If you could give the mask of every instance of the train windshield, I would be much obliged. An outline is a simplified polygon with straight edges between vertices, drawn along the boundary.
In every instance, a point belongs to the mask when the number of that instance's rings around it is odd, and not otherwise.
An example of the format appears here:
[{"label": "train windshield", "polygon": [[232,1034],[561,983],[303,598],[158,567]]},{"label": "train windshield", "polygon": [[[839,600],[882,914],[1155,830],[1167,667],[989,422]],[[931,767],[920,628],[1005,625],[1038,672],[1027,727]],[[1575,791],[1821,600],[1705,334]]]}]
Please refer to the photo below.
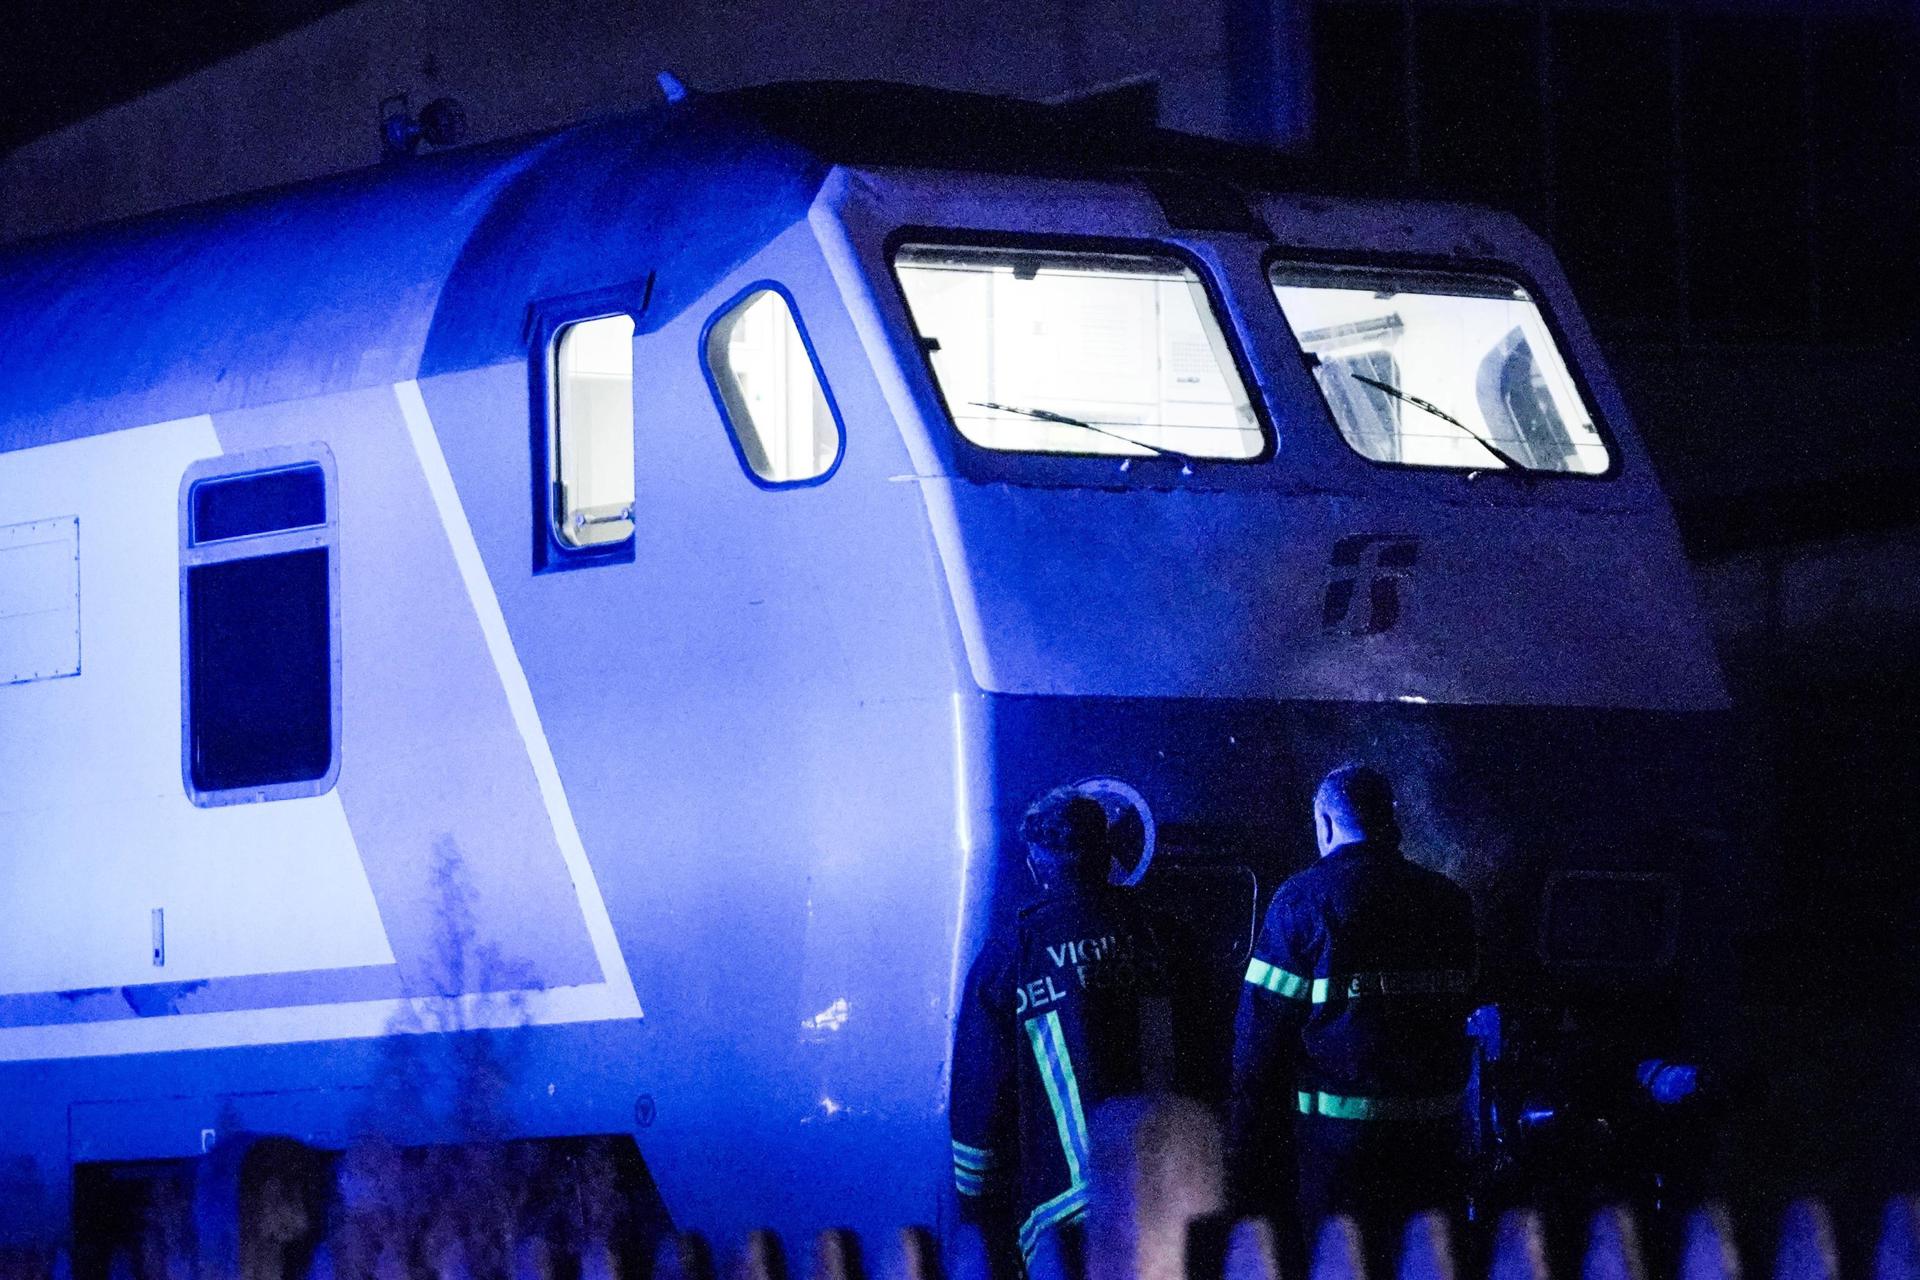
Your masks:
[{"label": "train windshield", "polygon": [[1254,460],[1266,454],[1266,440],[1205,288],[1194,271],[1174,256],[908,244],[897,252],[894,263],[918,336],[956,427],[967,440],[984,448],[1020,452]]},{"label": "train windshield", "polygon": [[1608,471],[1610,455],[1538,305],[1520,284],[1494,276],[1278,262],[1270,267],[1270,282],[1344,439],[1360,454],[1376,461],[1438,468],[1497,469],[1595,475]]}]

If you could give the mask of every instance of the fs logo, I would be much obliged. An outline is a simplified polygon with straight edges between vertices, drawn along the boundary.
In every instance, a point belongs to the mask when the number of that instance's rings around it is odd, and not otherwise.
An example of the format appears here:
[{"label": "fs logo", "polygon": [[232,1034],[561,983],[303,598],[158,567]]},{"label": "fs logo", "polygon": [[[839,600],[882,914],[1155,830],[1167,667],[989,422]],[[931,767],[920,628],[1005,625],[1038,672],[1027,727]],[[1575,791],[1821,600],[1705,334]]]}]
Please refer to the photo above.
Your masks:
[{"label": "fs logo", "polygon": [[1403,584],[1409,584],[1419,550],[1419,539],[1413,535],[1368,533],[1345,536],[1334,543],[1328,562],[1329,579],[1323,599],[1322,623],[1325,633],[1359,636],[1379,634],[1392,630],[1401,617]]}]

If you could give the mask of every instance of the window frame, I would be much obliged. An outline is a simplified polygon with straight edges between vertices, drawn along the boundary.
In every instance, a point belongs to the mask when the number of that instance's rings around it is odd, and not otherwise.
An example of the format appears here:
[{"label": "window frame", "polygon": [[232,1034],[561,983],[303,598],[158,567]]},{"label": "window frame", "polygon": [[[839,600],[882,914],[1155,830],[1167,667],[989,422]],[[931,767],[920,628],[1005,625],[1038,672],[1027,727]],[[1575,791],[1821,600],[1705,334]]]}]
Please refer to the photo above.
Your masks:
[{"label": "window frame", "polygon": [[[318,796],[331,791],[337,783],[342,755],[343,657],[341,634],[339,492],[336,462],[326,444],[317,441],[299,445],[271,447],[203,459],[188,466],[179,484],[176,544],[179,561],[177,592],[180,681],[180,761],[182,786],[194,806],[208,808]],[[188,580],[194,568],[317,548],[327,551],[329,711],[329,761],[327,771],[313,779],[234,788],[204,789],[197,785],[193,769],[192,639]],[[199,483],[295,469],[317,465],[322,473],[324,516],[323,524],[248,534],[197,544],[193,535],[193,495]]]},{"label": "window frame", "polygon": [[[698,337],[697,353],[702,372],[736,458],[748,479],[763,490],[778,491],[818,487],[835,476],[847,454],[847,435],[843,416],[795,297],[782,282],[768,278],[747,284],[714,310],[702,326]],[[797,480],[771,481],[759,475],[751,465],[711,359],[710,343],[714,329],[750,298],[761,292],[773,292],[783,300],[809,361],[837,432],[836,450],[831,464],[818,475]]]},{"label": "window frame", "polygon": [[[1283,445],[1269,406],[1270,387],[1258,378],[1237,319],[1211,266],[1188,246],[1162,239],[915,225],[896,228],[882,246],[883,264],[906,323],[906,336],[918,352],[918,364],[941,409],[956,458],[964,459],[971,478],[979,481],[1111,486],[1116,463],[1126,462],[1134,484],[1166,484],[1171,477],[1188,481],[1218,468],[1230,471],[1260,467],[1276,459]],[[971,441],[958,426],[921,334],[896,263],[901,248],[917,244],[962,248],[1026,250],[1177,259],[1199,280],[1262,435],[1261,451],[1246,458],[1194,457],[1189,475],[1181,458],[1167,456],[996,449]],[[1081,478],[1079,468],[1095,468]],[[1076,469],[1037,471],[1036,467]]]},{"label": "window frame", "polygon": [[635,557],[639,512],[638,491],[639,373],[637,356],[634,363],[635,529],[621,541],[586,547],[573,547],[560,536],[555,489],[559,442],[557,358],[559,333],[571,325],[624,314],[633,321],[635,343],[645,331],[643,324],[654,281],[649,277],[640,281],[537,302],[529,307],[527,326],[529,393],[533,571],[537,574],[610,564],[631,563]]},{"label": "window frame", "polygon": [[[1549,298],[1531,274],[1510,261],[1482,258],[1449,258],[1421,255],[1289,247],[1276,244],[1260,257],[1259,280],[1267,298],[1272,302],[1291,345],[1291,355],[1300,362],[1327,427],[1346,451],[1370,466],[1386,470],[1466,477],[1480,474],[1503,475],[1529,482],[1609,482],[1621,476],[1625,461],[1618,438],[1570,342]],[[1584,406],[1591,411],[1594,429],[1607,452],[1608,467],[1596,472],[1541,470],[1514,471],[1501,467],[1415,463],[1373,458],[1361,452],[1346,435],[1317,379],[1286,311],[1273,290],[1272,271],[1276,264],[1337,270],[1377,271],[1385,276],[1400,272],[1441,276],[1494,278],[1526,291],[1553,341]]]}]

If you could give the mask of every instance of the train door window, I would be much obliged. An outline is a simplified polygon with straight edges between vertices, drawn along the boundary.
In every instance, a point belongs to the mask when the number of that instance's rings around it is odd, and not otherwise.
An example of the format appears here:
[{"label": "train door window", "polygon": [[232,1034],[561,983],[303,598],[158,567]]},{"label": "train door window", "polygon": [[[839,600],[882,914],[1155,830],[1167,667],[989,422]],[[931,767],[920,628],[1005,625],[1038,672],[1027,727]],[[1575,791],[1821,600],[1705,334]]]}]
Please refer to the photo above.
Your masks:
[{"label": "train door window", "polygon": [[1193,458],[1250,461],[1266,456],[1268,443],[1202,280],[1184,261],[1169,255],[908,244],[898,250],[893,264],[919,337],[956,428],[969,441],[984,448],[1022,452],[1141,456],[1164,450]]},{"label": "train door window", "polygon": [[1491,276],[1278,262],[1270,267],[1270,283],[1343,437],[1357,452],[1374,461],[1436,468],[1503,469],[1589,475],[1604,474],[1611,466],[1610,452],[1540,309],[1527,290],[1511,280]]},{"label": "train door window", "polygon": [[707,375],[743,467],[764,487],[784,487],[820,483],[832,473],[842,455],[844,440],[836,408],[789,296],[771,285],[755,287],[723,310],[708,327],[704,352]]},{"label": "train door window", "polygon": [[565,549],[602,549],[632,540],[635,497],[633,371],[634,320],[629,314],[615,314],[567,323],[556,330],[551,349],[549,461],[555,535]]},{"label": "train door window", "polygon": [[337,733],[340,717],[337,519],[331,455],[320,445],[217,458],[191,467],[181,485],[181,612],[183,777],[189,795],[197,805],[217,805],[320,794],[332,786],[338,766]]}]

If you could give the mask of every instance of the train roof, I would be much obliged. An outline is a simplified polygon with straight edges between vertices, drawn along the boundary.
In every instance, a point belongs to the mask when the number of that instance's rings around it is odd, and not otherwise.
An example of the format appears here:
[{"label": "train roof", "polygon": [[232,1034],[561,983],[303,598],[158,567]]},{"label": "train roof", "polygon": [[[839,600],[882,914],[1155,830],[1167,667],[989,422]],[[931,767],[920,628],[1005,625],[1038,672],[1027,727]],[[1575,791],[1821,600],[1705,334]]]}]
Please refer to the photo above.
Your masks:
[{"label": "train roof", "polygon": [[[1077,177],[1183,175],[1191,182],[1281,187],[1293,170],[1275,154],[1143,125],[1101,101],[1060,107],[888,83],[768,84],[509,141],[445,153],[0,248],[0,451],[143,424],[392,382],[522,358],[528,337],[530,299],[553,300],[645,280],[649,299],[643,329],[666,322],[805,212],[833,165],[895,165]],[[632,280],[608,280],[607,261],[631,263]]]},{"label": "train roof", "polygon": [[899,166],[1096,179],[1168,173],[1228,180],[1246,188],[1291,189],[1318,184],[1307,166],[1283,152],[1155,127],[1151,97],[1131,86],[1058,104],[877,81],[779,82],[726,94],[736,109],[753,117],[761,127],[835,163],[866,167]]}]

